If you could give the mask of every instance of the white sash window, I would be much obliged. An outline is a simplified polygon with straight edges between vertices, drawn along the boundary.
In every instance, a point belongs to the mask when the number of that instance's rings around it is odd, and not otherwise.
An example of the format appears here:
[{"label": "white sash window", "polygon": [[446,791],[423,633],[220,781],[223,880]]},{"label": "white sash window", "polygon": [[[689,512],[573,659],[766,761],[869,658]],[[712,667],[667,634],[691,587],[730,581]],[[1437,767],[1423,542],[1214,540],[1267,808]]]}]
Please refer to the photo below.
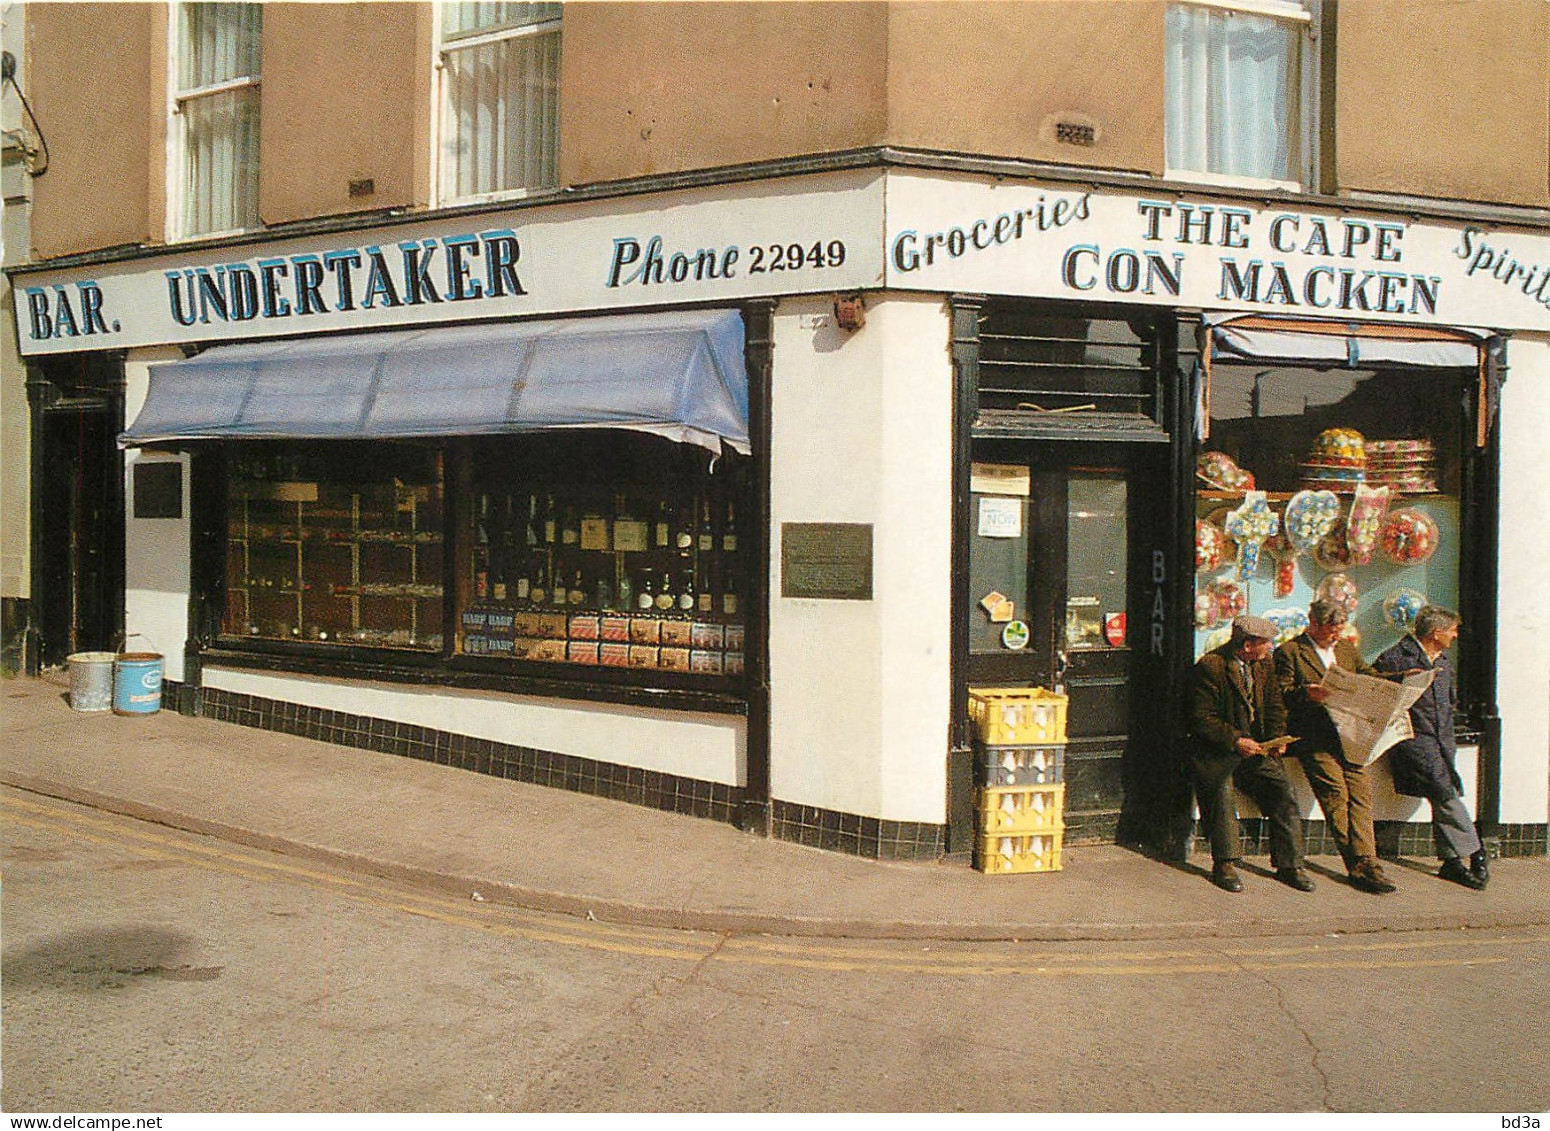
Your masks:
[{"label": "white sash window", "polygon": [[173,113],[176,156],[172,214],[178,218],[174,235],[185,238],[260,227],[258,208],[260,95],[262,40],[262,5],[257,3],[183,3],[176,7]]},{"label": "white sash window", "polygon": [[440,99],[440,197],[445,202],[551,187],[558,181],[558,102],[561,12],[560,3],[443,3],[439,57]]},{"label": "white sash window", "polygon": [[1241,3],[1200,2],[1171,3],[1166,17],[1166,162],[1169,175],[1197,180],[1265,183],[1297,190],[1311,184],[1313,140],[1316,136],[1317,75],[1310,14],[1306,5],[1285,0],[1245,0]]}]

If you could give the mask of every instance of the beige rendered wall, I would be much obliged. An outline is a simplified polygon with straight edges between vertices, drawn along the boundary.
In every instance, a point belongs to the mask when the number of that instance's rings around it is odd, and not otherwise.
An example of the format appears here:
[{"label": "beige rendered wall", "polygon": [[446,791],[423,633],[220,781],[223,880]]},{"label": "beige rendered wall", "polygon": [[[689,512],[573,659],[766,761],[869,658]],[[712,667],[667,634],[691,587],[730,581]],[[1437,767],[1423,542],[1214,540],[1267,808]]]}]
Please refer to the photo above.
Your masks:
[{"label": "beige rendered wall", "polygon": [[52,157],[47,174],[35,180],[31,235],[35,259],[104,247],[161,241],[163,234],[166,100],[165,75],[167,9],[165,4],[125,3],[37,3],[28,5],[29,100],[44,130]]},{"label": "beige rendered wall", "polygon": [[567,5],[563,27],[560,179],[563,184],[578,184],[874,145],[884,140],[887,6],[881,3],[730,3],[653,1]]},{"label": "beige rendered wall", "polygon": [[1364,0],[1340,4],[1336,39],[1338,102],[1336,114],[1337,177],[1340,188],[1538,206],[1550,205],[1550,3],[1540,0]]},{"label": "beige rendered wall", "polygon": [[[274,4],[265,5],[262,89],[260,214],[265,224],[428,203],[428,187],[432,21],[430,4],[394,3]],[[375,183],[372,194],[350,197],[348,183],[367,178]]]},{"label": "beige rendered wall", "polygon": [[[1079,165],[1163,173],[1163,0],[1037,0],[926,2],[891,3],[888,54],[889,126],[887,140],[894,145]],[[1056,119],[1093,126],[1096,143],[1090,147],[1055,141]]]}]

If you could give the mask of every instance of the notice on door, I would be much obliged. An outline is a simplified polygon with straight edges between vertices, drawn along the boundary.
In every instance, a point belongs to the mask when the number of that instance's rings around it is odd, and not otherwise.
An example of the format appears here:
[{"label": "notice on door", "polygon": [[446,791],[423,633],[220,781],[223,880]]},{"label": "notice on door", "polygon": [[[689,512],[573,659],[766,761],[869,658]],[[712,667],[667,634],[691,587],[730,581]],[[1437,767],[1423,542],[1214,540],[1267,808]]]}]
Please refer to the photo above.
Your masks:
[{"label": "notice on door", "polygon": [[995,538],[1019,538],[1022,533],[1022,501],[1015,497],[986,497],[979,500],[977,532],[980,537]]},{"label": "notice on door", "polygon": [[971,492],[977,494],[1009,495],[1027,497],[1031,492],[1031,475],[1029,467],[1022,465],[1012,465],[975,462],[971,464]]}]

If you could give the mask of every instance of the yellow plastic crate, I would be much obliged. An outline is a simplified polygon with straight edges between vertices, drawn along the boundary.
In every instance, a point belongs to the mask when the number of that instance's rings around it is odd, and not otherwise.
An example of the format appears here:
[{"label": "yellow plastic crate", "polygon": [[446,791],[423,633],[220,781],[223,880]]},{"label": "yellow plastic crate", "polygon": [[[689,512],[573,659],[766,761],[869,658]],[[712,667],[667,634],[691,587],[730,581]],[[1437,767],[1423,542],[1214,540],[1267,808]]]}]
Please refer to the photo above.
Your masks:
[{"label": "yellow plastic crate", "polygon": [[986,787],[980,791],[980,834],[1001,833],[1038,833],[1059,832],[1063,830],[1063,814],[1064,784],[1032,786]]},{"label": "yellow plastic crate", "polygon": [[977,841],[974,866],[985,874],[1006,874],[1061,871],[1063,833],[1059,832],[1032,834],[992,834],[981,836]]},{"label": "yellow plastic crate", "polygon": [[1062,744],[1066,742],[1066,721],[1068,696],[1041,688],[969,688],[969,714],[983,744],[994,746]]}]

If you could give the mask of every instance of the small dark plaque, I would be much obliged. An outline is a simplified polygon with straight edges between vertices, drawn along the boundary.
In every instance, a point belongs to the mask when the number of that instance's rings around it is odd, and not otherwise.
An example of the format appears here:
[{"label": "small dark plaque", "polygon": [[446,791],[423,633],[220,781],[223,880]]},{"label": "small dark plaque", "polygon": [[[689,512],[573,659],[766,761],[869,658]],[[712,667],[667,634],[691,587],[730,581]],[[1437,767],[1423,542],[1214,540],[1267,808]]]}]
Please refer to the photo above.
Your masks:
[{"label": "small dark plaque", "polygon": [[871,524],[839,523],[781,523],[782,597],[845,600],[871,600],[873,588],[873,528]]},{"label": "small dark plaque", "polygon": [[183,517],[183,492],[182,465],[177,462],[136,462],[133,477],[133,514],[136,519],[155,518],[168,518],[179,519]]}]

